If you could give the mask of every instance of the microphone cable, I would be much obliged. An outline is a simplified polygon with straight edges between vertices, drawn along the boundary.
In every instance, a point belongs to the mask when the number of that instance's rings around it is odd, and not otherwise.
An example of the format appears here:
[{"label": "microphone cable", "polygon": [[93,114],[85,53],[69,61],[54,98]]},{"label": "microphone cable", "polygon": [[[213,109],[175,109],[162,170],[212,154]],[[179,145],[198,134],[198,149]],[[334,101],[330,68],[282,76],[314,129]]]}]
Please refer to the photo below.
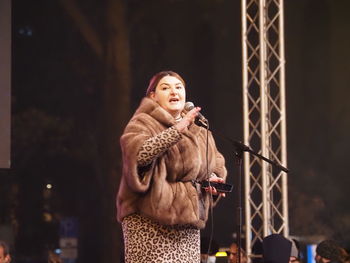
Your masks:
[{"label": "microphone cable", "polygon": [[209,173],[209,123],[207,119],[206,121],[206,166],[206,171],[208,183],[209,191],[209,195],[210,215],[211,222],[210,231],[209,242],[208,246],[207,253],[208,256],[206,262],[208,262],[209,258],[209,254],[211,250],[212,240],[213,242],[214,226],[213,206],[214,202],[212,193],[210,192],[211,188],[210,177],[211,176]]}]

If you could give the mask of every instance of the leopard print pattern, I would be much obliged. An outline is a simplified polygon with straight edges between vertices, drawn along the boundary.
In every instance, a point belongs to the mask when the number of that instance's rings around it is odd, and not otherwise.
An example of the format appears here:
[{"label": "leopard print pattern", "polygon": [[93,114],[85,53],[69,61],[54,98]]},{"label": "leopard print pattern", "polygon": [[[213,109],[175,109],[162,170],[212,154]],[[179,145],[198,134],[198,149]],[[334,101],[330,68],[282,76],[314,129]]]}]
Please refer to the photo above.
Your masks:
[{"label": "leopard print pattern", "polygon": [[200,231],[192,226],[188,225],[180,225],[170,226],[162,225],[138,214],[133,214],[124,218],[122,224],[125,248],[125,263],[141,263],[145,262],[150,263],[177,263],[181,262],[192,263],[200,263]]},{"label": "leopard print pattern", "polygon": [[172,126],[159,134],[146,140],[140,148],[137,157],[137,162],[138,166],[143,167],[148,165],[156,158],[166,151],[170,147],[179,141],[182,137],[181,133],[173,126]]}]

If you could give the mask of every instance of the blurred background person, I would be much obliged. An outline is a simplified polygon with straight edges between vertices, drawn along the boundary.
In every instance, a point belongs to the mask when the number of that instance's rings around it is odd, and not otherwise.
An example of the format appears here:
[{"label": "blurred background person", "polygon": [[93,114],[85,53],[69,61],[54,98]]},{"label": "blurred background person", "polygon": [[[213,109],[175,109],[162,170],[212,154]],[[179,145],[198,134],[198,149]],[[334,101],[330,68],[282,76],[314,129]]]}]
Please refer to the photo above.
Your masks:
[{"label": "blurred background person", "polygon": [[342,249],[342,262],[345,263],[350,263],[350,254],[344,249]]},{"label": "blurred background person", "polygon": [[6,242],[0,240],[0,263],[7,263],[11,262],[10,251],[9,252],[9,247]]},{"label": "blurred background person", "polygon": [[289,263],[298,263],[302,262],[300,260],[300,255],[299,246],[298,242],[294,239],[290,239],[290,240],[292,243],[291,249],[291,253]]},{"label": "blurred background person", "polygon": [[282,235],[278,234],[272,234],[263,238],[263,262],[266,263],[288,263],[290,262],[292,247],[292,242],[286,238]]},{"label": "blurred background person", "polygon": [[48,253],[48,263],[62,263],[62,260],[58,254],[51,250],[49,250]]},{"label": "blurred background person", "polygon": [[324,240],[317,245],[315,259],[316,263],[338,263],[342,262],[342,252],[341,248],[338,244],[338,243],[333,240]]},{"label": "blurred background person", "polygon": [[[228,263],[238,263],[238,246],[235,242],[231,244],[230,247],[229,251],[227,251],[228,257],[227,256]],[[244,250],[242,248],[240,252],[241,254],[241,263],[246,263],[247,261],[247,256]]]}]

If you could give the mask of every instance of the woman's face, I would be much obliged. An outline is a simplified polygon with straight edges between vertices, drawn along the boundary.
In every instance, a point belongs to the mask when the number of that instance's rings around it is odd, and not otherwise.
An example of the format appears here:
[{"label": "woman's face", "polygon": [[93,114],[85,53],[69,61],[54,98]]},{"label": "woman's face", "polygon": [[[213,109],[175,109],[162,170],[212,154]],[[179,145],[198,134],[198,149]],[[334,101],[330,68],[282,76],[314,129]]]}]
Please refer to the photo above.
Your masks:
[{"label": "woman's face", "polygon": [[156,87],[154,92],[151,92],[150,97],[154,100],[163,108],[168,112],[175,118],[178,117],[184,108],[185,103],[186,99],[186,93],[184,85],[178,78],[171,76],[166,76],[161,79]]}]

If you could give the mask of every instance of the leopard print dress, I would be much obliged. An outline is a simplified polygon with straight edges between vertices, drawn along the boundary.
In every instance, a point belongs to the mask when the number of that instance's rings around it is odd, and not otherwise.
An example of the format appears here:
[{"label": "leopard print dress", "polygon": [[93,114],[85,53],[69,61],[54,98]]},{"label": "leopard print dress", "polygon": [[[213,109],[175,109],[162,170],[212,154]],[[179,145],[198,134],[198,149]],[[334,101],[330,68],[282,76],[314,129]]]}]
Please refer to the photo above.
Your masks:
[{"label": "leopard print dress", "polygon": [[125,252],[125,263],[141,263],[145,262],[150,263],[200,263],[200,230],[188,225],[180,225],[170,226],[162,225],[138,214],[133,214],[123,218],[122,226],[124,238]]},{"label": "leopard print dress", "polygon": [[[181,262],[192,263],[196,263],[200,262],[200,230],[190,225],[175,225],[173,226],[163,225],[139,214],[133,214],[124,218],[122,222],[122,227],[124,239],[125,253],[125,263],[177,263]],[[181,139],[181,135],[175,127],[170,127],[159,134],[145,141],[138,153],[137,161],[139,166],[144,167],[148,165],[156,158]]]}]

